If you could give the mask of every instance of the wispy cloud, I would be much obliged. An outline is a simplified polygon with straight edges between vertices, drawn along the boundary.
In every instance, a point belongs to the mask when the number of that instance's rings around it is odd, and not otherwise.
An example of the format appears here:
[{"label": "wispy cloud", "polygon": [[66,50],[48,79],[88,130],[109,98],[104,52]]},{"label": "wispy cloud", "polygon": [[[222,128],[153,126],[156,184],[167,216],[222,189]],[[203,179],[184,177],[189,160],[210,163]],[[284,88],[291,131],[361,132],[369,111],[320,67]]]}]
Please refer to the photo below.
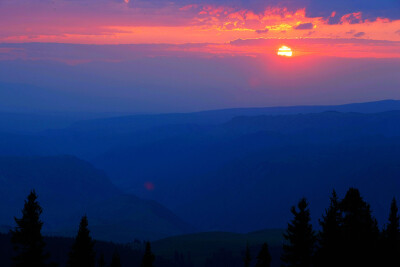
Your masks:
[{"label": "wispy cloud", "polygon": [[357,37],[361,37],[365,36],[365,32],[359,32],[357,33],[356,33],[352,36],[359,38]]},{"label": "wispy cloud", "polygon": [[297,30],[307,30],[315,28],[313,27],[315,26],[311,23],[300,23],[300,24],[293,27]]},{"label": "wispy cloud", "polygon": [[267,33],[268,33],[269,29],[267,28],[264,29],[256,30],[256,33],[260,34]]}]

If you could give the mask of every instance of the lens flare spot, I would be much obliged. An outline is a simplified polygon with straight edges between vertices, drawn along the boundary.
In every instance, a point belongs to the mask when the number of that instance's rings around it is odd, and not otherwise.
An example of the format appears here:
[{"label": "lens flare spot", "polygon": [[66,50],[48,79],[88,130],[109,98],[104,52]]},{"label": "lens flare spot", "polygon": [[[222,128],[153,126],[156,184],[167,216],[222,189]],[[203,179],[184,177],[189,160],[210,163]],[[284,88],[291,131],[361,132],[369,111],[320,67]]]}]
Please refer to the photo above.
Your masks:
[{"label": "lens flare spot", "polygon": [[277,54],[277,55],[282,56],[291,57],[293,54],[292,50],[290,50],[292,49],[286,46],[283,46],[279,48]]},{"label": "lens flare spot", "polygon": [[149,191],[153,191],[154,189],[155,188],[153,183],[151,182],[148,182],[144,183],[144,185],[145,189]]}]

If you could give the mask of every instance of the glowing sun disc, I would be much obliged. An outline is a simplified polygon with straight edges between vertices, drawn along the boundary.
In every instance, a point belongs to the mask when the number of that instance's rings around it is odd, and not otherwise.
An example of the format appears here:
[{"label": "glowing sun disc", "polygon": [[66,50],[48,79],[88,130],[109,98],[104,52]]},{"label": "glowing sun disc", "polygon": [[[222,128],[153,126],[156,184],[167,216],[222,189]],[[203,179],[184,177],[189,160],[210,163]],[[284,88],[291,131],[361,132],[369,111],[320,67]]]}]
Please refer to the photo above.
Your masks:
[{"label": "glowing sun disc", "polygon": [[277,54],[277,55],[282,56],[291,57],[293,54],[292,50],[290,50],[292,49],[286,46],[283,46],[279,48]]}]

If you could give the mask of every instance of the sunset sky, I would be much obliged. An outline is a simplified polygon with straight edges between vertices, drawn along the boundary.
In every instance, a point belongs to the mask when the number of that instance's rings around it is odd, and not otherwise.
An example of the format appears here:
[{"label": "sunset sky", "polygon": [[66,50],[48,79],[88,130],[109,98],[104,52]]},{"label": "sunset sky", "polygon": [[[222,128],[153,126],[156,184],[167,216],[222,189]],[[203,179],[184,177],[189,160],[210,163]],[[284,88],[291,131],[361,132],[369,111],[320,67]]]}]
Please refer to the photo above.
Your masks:
[{"label": "sunset sky", "polygon": [[[55,109],[50,105],[40,106],[41,99],[48,94],[66,94],[72,99],[63,109],[138,111],[180,111],[245,106],[332,103],[371,100],[386,98],[400,98],[400,0],[338,0],[334,1],[318,0],[239,0],[235,1],[219,0],[198,1],[194,0],[156,1],[132,0],[0,0],[0,85],[27,90],[38,98],[31,103],[20,100],[14,90],[0,92],[3,99],[7,98],[8,109],[17,110]],[[276,58],[276,51],[285,44],[293,50],[293,57],[289,59]],[[89,99],[97,98],[95,106],[85,105]]]}]

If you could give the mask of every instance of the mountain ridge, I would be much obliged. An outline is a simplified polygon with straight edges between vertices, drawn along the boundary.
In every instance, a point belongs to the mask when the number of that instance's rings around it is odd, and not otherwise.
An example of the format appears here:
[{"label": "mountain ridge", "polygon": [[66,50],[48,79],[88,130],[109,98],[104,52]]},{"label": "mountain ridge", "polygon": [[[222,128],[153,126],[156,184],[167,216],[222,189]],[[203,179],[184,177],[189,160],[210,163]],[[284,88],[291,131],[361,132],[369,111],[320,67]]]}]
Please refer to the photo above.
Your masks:
[{"label": "mountain ridge", "polygon": [[[73,123],[68,129],[75,131],[81,131],[94,130],[98,127],[101,129],[110,131],[110,127],[121,127],[126,127],[123,131],[126,132],[136,130],[148,129],[150,127],[171,124],[196,123],[199,124],[216,124],[226,122],[234,117],[246,115],[248,116],[282,114],[317,113],[325,111],[353,112],[370,113],[375,113],[393,110],[400,110],[400,100],[387,99],[389,100],[384,100],[369,102],[352,103],[339,105],[322,105],[314,106],[310,105],[296,106],[263,107],[245,108],[239,108],[221,109],[200,111],[196,112],[180,113],[147,114],[113,117],[102,119],[85,120]],[[137,129],[130,124],[136,124]],[[130,128],[125,125],[129,124]],[[151,124],[149,120],[153,121]]]}]

